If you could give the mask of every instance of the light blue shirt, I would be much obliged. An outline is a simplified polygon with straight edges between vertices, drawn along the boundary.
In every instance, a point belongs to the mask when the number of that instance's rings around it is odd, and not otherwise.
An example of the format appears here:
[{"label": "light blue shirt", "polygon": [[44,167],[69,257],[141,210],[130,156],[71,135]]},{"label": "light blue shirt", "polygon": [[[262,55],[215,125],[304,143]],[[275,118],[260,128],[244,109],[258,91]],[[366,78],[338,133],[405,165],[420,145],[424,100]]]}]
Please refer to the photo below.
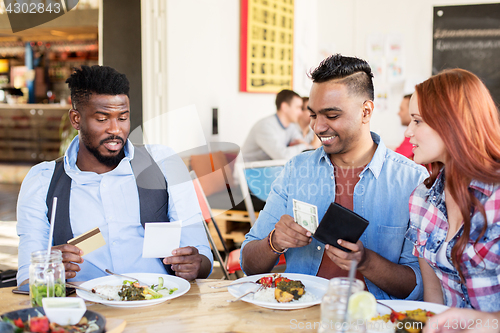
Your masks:
[{"label": "light blue shirt", "polygon": [[[79,146],[78,136],[72,142],[64,157],[64,167],[67,174],[71,179],[70,214],[71,227],[75,237],[98,226],[106,242],[105,246],[83,256],[84,261],[80,266],[81,270],[72,281],[84,281],[107,275],[104,271],[107,268],[118,273],[134,272],[167,273],[160,259],[154,258],[142,258],[144,235],[144,229],[140,221],[139,196],[134,174],[130,162],[134,155],[134,148],[129,140],[125,147],[125,156],[116,168],[106,173],[82,172],[76,165]],[[46,197],[56,162],[52,161],[39,163],[31,169],[23,181],[18,199],[17,214],[17,230],[20,240],[18,257],[19,263],[17,278],[18,284],[29,278],[30,253],[47,248],[50,224],[47,217]],[[172,149],[160,145],[145,146],[162,171],[167,181],[169,194],[168,213],[170,221],[183,220],[180,247],[193,246],[213,263],[213,258],[202,222],[200,207],[187,168],[184,175],[173,174],[170,168],[165,168],[169,157],[176,153]],[[190,181],[179,181],[179,177],[184,179]]]},{"label": "light blue shirt", "polygon": [[295,123],[291,123],[286,129],[279,119],[278,115],[274,114],[266,117],[258,121],[251,129],[241,149],[242,156],[245,162],[279,159],[283,159],[287,160],[308,148],[309,146],[305,144],[299,144],[292,146],[288,146],[291,142],[299,139],[304,140],[299,126]]},{"label": "light blue shirt", "polygon": [[[360,179],[354,189],[353,200],[354,211],[369,221],[369,225],[360,238],[365,248],[370,249],[394,263],[410,266],[415,273],[417,284],[407,299],[421,300],[423,295],[423,286],[417,258],[412,253],[413,244],[404,238],[409,222],[409,197],[412,192],[428,175],[426,169],[401,155],[387,149],[378,135],[372,132],[372,139],[378,146],[372,159],[360,174]],[[271,193],[255,224],[247,235],[242,248],[250,241],[264,239],[272,230],[282,215],[287,214],[293,217],[293,199],[316,205],[318,209],[318,217],[320,222],[331,203],[335,201],[335,185],[334,168],[329,157],[321,146],[318,150],[303,153],[290,160],[272,186]],[[291,248],[285,253],[286,261],[286,272],[316,275],[322,261],[325,245],[313,238],[309,245],[298,248]],[[365,278],[365,282],[369,291],[378,299],[395,299],[370,281]]]}]

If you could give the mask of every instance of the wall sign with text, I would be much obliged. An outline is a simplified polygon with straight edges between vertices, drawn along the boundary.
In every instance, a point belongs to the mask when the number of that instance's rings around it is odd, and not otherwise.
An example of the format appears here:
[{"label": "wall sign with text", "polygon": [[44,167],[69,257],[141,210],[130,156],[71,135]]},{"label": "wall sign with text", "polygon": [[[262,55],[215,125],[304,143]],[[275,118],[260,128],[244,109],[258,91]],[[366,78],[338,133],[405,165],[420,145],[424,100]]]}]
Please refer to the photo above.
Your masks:
[{"label": "wall sign with text", "polygon": [[283,89],[292,89],[293,65],[293,42],[294,20],[294,0],[241,0],[241,22],[240,55],[240,91],[247,92],[263,92],[276,93]]}]

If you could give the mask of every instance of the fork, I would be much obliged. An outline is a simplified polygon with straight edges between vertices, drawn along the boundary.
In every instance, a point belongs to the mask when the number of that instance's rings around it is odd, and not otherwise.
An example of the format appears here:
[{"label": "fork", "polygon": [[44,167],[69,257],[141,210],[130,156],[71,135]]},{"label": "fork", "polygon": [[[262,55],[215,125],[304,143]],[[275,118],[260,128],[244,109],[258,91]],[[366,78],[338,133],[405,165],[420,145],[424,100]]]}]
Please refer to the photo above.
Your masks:
[{"label": "fork", "polygon": [[225,288],[230,287],[234,285],[236,285],[248,283],[256,283],[258,282],[250,281],[242,281],[238,282],[232,283],[226,285],[218,286],[214,286],[210,285],[210,288],[217,289]]},{"label": "fork", "polygon": [[140,284],[144,286],[150,286],[150,284],[144,282],[139,280],[139,279],[132,277],[116,273],[113,272],[108,269],[105,269],[105,273],[106,272],[109,274],[125,278],[129,280],[132,280],[136,281]]},{"label": "fork", "polygon": [[377,304],[381,305],[387,308],[391,311],[391,314],[398,313],[397,311],[396,311],[391,307],[377,300],[377,302],[376,300]]},{"label": "fork", "polygon": [[235,302],[242,299],[244,297],[250,294],[256,293],[265,288],[264,285],[260,285],[260,286],[257,290],[253,290],[243,294],[235,299],[231,300],[227,300],[227,302],[231,302],[229,303]]},{"label": "fork", "polygon": [[66,282],[66,285],[70,287],[84,291],[92,295],[95,295],[106,300],[110,301],[114,301],[116,300],[106,295],[104,295],[98,292],[94,289],[91,290],[80,286],[81,285],[74,284],[70,282]]}]

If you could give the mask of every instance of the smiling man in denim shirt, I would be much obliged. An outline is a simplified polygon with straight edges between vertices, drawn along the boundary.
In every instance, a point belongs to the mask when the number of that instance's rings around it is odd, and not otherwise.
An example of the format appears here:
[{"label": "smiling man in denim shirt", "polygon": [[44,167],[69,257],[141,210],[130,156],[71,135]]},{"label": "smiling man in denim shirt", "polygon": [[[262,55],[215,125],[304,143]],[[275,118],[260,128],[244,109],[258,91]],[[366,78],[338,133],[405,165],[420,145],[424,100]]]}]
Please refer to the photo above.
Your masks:
[{"label": "smiling man in denim shirt", "polygon": [[[300,273],[330,278],[347,275],[352,259],[358,262],[357,277],[364,279],[368,289],[378,299],[421,299],[423,288],[417,258],[412,255],[412,244],[404,238],[409,219],[408,201],[411,193],[428,175],[426,169],[386,148],[379,136],[371,132],[369,124],[374,108],[374,95],[371,68],[365,60],[335,55],[324,60],[310,75],[313,81],[308,108],[311,116],[311,127],[322,142],[322,147],[314,151],[302,153],[288,162],[283,171],[274,183],[266,205],[242,246],[242,268],[248,274],[269,273],[277,262],[281,253],[285,253],[287,266],[286,272]],[[336,202],[364,217],[371,222],[356,244],[340,239],[338,243],[352,252],[345,252],[330,245],[325,245],[312,238],[310,232],[293,221],[293,199],[316,205],[320,222],[331,203]]]}]

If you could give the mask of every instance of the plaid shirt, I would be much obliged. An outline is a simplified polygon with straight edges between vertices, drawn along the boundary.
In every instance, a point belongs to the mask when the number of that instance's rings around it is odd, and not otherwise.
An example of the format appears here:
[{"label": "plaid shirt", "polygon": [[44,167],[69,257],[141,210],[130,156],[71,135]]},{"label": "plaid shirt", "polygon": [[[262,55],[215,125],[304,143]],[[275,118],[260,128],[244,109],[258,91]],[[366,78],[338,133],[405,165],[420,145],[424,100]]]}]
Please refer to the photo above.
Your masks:
[{"label": "plaid shirt", "polygon": [[[452,270],[437,262],[436,257],[441,245],[446,239],[448,227],[444,188],[444,173],[441,172],[433,186],[428,190],[424,184],[419,185],[411,196],[409,205],[410,211],[410,225],[405,237],[414,244],[414,255],[424,258],[434,270],[441,283],[443,292],[444,302],[447,306],[472,308],[487,311],[500,311],[500,184],[485,184],[478,181],[472,181],[469,186],[469,190],[475,195],[484,206],[487,218],[487,230],[474,246],[484,224],[484,217],[477,209],[472,213],[470,239],[463,252],[461,267],[465,280],[465,284],[461,283],[459,275],[456,269]],[[451,265],[451,251],[463,231],[463,224],[456,236],[450,240],[446,252],[446,257]]]}]

